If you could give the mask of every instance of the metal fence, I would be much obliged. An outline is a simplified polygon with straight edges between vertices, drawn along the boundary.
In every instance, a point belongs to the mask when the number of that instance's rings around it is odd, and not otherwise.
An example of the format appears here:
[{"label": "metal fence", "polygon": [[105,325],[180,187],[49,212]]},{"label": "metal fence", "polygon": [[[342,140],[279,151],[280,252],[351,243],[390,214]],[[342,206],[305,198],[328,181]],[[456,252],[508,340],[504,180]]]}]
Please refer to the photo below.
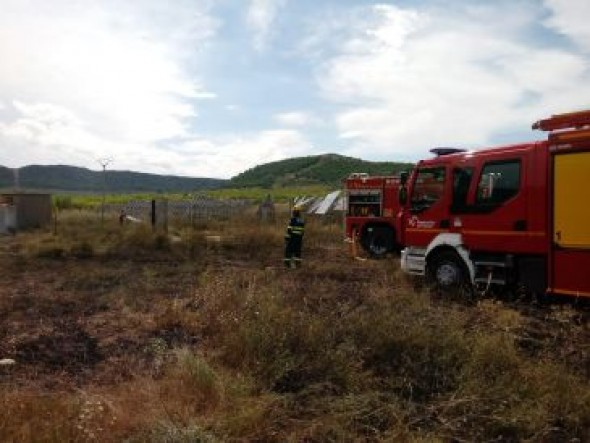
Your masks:
[{"label": "metal fence", "polygon": [[[244,212],[252,203],[248,200],[220,200],[203,197],[190,200],[173,201],[169,200],[155,200],[155,214],[153,210],[154,204],[150,200],[138,201],[131,201],[124,204],[105,204],[105,212],[112,215],[119,214],[123,211],[128,217],[148,223],[154,221],[159,225],[166,225],[170,223],[189,224],[210,220],[228,220]],[[99,214],[102,207],[98,207]]]}]

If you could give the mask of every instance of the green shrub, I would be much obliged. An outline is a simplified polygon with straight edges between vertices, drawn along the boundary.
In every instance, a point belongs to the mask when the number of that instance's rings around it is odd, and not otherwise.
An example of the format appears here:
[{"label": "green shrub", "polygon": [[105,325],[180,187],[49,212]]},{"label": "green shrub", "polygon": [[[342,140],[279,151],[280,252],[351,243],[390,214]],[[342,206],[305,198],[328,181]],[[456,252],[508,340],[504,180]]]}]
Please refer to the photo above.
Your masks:
[{"label": "green shrub", "polygon": [[53,203],[56,209],[60,211],[71,209],[75,206],[73,206],[72,198],[69,196],[55,196],[53,199]]},{"label": "green shrub", "polygon": [[214,370],[204,358],[195,354],[187,348],[176,350],[176,363],[171,370],[170,375],[171,386],[174,386],[171,395],[176,395],[183,398],[197,410],[202,410],[215,407],[221,399],[222,395],[222,387],[217,374]]}]

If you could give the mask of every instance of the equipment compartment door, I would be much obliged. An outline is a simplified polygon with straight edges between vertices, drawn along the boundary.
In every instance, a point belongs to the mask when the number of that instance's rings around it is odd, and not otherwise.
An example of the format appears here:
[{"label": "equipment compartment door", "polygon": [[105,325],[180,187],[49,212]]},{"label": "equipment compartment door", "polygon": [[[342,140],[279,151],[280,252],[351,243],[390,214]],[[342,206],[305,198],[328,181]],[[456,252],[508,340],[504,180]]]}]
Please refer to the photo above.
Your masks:
[{"label": "equipment compartment door", "polygon": [[590,201],[587,196],[590,189],[590,152],[559,153],[554,156],[553,211],[553,244],[552,263],[550,288],[553,292],[577,296],[585,296],[590,297]]}]

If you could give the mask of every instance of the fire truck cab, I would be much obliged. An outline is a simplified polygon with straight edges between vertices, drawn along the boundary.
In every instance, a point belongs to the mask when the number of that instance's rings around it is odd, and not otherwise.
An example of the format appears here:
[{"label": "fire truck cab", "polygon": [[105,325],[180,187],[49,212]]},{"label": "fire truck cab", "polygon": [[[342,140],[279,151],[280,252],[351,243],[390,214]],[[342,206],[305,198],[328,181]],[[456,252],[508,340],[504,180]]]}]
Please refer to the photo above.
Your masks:
[{"label": "fire truck cab", "polygon": [[525,288],[530,292],[559,294],[590,297],[590,207],[584,195],[590,187],[590,110],[576,113],[559,115],[536,123],[533,128],[551,131],[547,140],[474,151],[443,148],[433,150],[434,158],[420,161],[410,175],[405,192],[407,196],[400,214],[403,249],[401,257],[401,268],[411,274],[424,275],[441,287],[451,287],[465,284],[482,285],[511,285]]},{"label": "fire truck cab", "polygon": [[372,256],[378,258],[383,257],[390,252],[399,251],[399,230],[396,223],[399,207],[398,198],[400,183],[399,177],[393,176],[371,176],[366,173],[353,173],[346,179],[344,184],[347,201],[346,226],[346,236],[348,241],[354,241],[359,240],[363,248]]}]

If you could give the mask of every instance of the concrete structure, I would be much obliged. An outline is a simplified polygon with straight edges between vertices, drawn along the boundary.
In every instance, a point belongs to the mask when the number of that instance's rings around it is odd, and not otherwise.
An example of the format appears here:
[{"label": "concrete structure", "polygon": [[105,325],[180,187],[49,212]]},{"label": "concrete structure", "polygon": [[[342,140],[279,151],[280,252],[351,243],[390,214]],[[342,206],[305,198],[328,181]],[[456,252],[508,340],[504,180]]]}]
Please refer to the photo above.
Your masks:
[{"label": "concrete structure", "polygon": [[2,193],[0,196],[0,233],[6,233],[26,229],[30,229],[43,227],[51,223],[52,211],[51,194],[27,193]]},{"label": "concrete structure", "polygon": [[258,218],[261,222],[275,222],[275,206],[269,193],[263,202],[259,206],[257,210],[257,214]]}]

